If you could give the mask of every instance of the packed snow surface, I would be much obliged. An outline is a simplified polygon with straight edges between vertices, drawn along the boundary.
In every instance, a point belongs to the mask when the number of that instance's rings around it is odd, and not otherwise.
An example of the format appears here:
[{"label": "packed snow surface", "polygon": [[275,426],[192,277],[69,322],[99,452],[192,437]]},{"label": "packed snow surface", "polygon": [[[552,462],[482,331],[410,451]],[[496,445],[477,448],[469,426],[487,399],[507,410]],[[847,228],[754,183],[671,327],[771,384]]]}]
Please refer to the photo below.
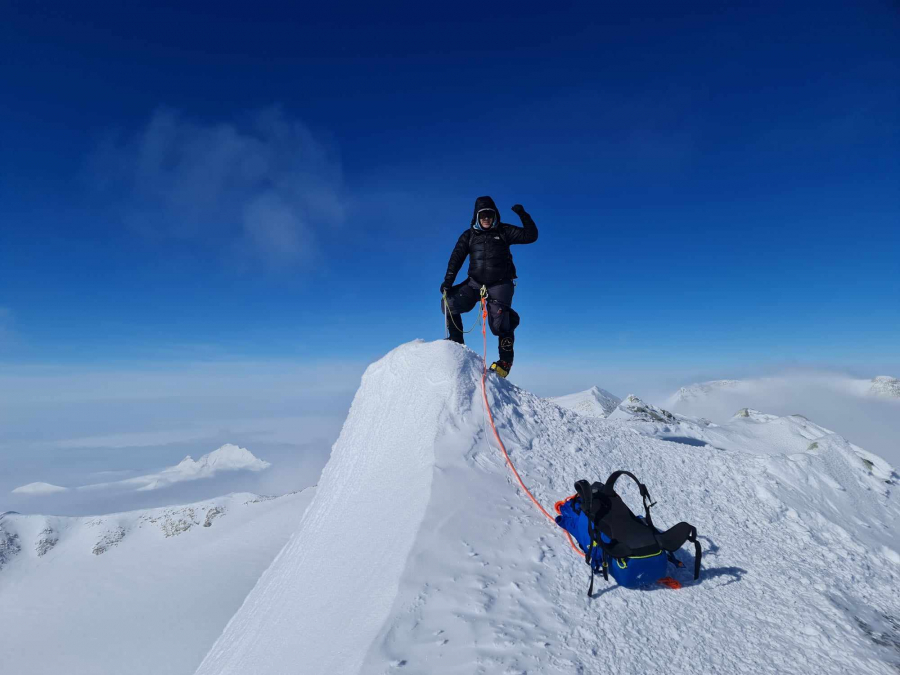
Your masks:
[{"label": "packed snow surface", "polygon": [[559,405],[584,415],[602,418],[606,418],[621,402],[620,398],[603,389],[595,386],[588,390],[574,394],[549,399]]},{"label": "packed snow surface", "polygon": [[[632,591],[601,581],[593,599],[586,597],[588,570],[557,527],[538,512],[513,481],[485,423],[480,390],[481,360],[465,347],[443,342],[403,344],[368,369],[316,494],[292,538],[256,585],[197,671],[199,675],[309,673],[593,673],[613,668],[618,673],[679,672],[758,673],[891,673],[900,661],[900,513],[896,472],[886,462],[801,417],[781,418],[749,410],[723,426],[675,415],[630,396],[608,420],[584,417],[490,375],[487,394],[502,438],[525,483],[546,508],[571,493],[576,479],[603,479],[615,469],[631,470],[647,485],[657,503],[653,516],[661,527],[686,519],[698,528],[704,548],[702,577],[696,584],[687,570],[670,570],[685,586],[677,591],[658,585]],[[636,508],[636,491],[626,482],[619,492]],[[678,555],[691,569],[692,552],[684,548]]]},{"label": "packed snow surface", "polygon": [[311,490],[272,499],[243,492],[193,504],[89,517],[66,517],[5,513],[0,520],[0,672],[27,675],[89,674],[94,675],[148,675],[192,673],[234,612],[289,537],[315,492]]}]

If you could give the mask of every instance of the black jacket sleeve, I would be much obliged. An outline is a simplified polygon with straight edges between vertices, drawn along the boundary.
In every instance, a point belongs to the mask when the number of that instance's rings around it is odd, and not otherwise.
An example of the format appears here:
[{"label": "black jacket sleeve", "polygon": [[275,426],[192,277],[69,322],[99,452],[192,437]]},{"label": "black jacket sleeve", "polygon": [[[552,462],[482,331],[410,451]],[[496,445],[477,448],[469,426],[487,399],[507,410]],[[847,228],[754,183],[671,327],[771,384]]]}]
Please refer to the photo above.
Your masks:
[{"label": "black jacket sleeve", "polygon": [[519,227],[507,224],[504,224],[504,233],[506,241],[509,245],[518,244],[529,244],[535,242],[538,238],[538,230],[536,224],[529,214],[524,212],[519,216],[524,227]]},{"label": "black jacket sleeve", "polygon": [[445,281],[451,285],[454,283],[456,276],[469,253],[469,242],[470,234],[467,228],[459,238],[451,254],[448,265],[445,277]]}]

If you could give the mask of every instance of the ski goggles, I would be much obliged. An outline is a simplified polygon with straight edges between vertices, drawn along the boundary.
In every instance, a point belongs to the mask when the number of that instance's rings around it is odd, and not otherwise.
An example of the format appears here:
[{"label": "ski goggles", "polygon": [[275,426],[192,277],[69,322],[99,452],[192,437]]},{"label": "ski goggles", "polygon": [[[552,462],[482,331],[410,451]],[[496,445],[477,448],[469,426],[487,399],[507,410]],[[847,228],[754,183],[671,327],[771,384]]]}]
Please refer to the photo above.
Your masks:
[{"label": "ski goggles", "polygon": [[486,219],[493,221],[497,213],[492,209],[482,209],[477,212],[477,217],[479,220]]}]

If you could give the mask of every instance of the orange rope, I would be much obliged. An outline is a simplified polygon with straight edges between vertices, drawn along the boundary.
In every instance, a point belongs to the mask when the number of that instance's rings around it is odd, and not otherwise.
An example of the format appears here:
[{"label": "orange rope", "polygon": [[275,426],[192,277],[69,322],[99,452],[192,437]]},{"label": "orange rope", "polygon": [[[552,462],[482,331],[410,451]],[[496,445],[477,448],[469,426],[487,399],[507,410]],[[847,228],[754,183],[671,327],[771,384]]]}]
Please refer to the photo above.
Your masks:
[{"label": "orange rope", "polygon": [[[525,485],[510,458],[506,448],[496,428],[486,393],[486,376],[487,372],[486,359],[486,324],[487,314],[486,299],[482,296],[482,328],[484,347],[482,382],[482,390],[484,403],[494,436],[504,455],[506,462],[522,489],[544,516],[557,525],[555,520],[535,498]],[[580,548],[573,541],[569,532],[563,529],[573,550],[577,552],[580,556],[584,555]]]}]

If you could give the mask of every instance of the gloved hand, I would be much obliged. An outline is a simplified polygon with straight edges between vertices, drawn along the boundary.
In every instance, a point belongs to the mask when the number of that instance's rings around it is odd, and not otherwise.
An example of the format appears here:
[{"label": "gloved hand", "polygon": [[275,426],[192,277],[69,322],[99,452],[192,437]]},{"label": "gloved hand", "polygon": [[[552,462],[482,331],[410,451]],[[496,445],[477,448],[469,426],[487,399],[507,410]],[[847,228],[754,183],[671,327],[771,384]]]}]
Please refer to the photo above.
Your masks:
[{"label": "gloved hand", "polygon": [[445,293],[449,293],[452,288],[452,284],[449,282],[445,281],[441,283],[440,290],[442,297]]},{"label": "gloved hand", "polygon": [[524,208],[521,204],[517,204],[513,206],[512,205],[511,210],[518,215],[521,216],[525,213],[526,213]]}]

